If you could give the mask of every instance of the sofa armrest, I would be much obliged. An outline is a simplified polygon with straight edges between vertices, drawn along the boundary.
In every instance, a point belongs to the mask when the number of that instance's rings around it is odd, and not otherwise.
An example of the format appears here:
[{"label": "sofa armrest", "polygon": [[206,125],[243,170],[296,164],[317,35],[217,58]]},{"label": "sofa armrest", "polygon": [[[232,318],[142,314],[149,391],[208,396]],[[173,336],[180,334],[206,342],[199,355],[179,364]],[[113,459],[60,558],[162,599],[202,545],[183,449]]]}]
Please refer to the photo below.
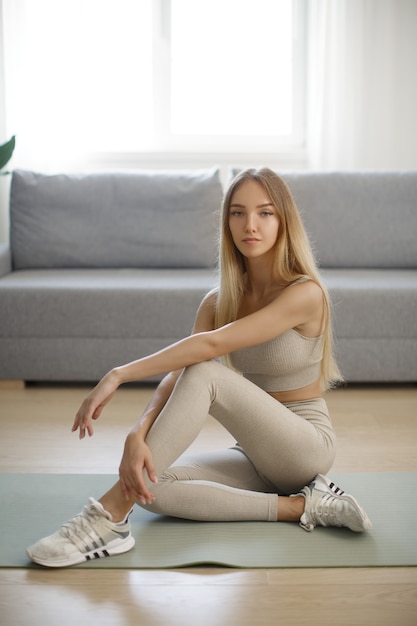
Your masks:
[{"label": "sofa armrest", "polygon": [[11,251],[9,245],[6,243],[0,243],[0,277],[11,272]]}]

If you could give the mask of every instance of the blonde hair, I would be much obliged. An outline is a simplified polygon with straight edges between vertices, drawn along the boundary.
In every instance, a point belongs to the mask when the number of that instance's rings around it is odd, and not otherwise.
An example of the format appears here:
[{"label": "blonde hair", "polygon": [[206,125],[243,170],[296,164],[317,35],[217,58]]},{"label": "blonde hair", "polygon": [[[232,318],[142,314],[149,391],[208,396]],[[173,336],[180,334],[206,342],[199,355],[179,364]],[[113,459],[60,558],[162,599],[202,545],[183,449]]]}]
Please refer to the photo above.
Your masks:
[{"label": "blonde hair", "polygon": [[321,367],[321,382],[323,389],[327,389],[342,378],[333,355],[333,343],[329,295],[321,279],[313,253],[297,207],[289,188],[282,178],[268,168],[244,170],[234,178],[225,194],[222,205],[219,251],[220,282],[216,300],[215,323],[217,328],[236,319],[240,302],[245,289],[245,259],[234,244],[229,225],[229,210],[233,194],[245,182],[249,180],[257,182],[264,188],[277,212],[280,225],[275,249],[274,278],[289,284],[304,275],[314,281],[322,289],[325,311],[325,320],[323,352]]}]

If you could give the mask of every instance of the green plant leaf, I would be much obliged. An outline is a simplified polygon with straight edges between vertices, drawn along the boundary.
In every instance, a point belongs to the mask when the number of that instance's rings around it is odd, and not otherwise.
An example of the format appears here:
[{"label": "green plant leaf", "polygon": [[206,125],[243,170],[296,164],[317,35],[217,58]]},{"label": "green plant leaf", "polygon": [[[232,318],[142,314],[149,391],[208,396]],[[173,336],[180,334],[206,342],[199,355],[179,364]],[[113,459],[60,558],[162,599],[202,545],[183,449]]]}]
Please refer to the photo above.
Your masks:
[{"label": "green plant leaf", "polygon": [[7,164],[11,157],[13,153],[15,146],[15,136],[12,136],[12,137],[9,141],[4,144],[0,146],[0,169],[4,167]]}]

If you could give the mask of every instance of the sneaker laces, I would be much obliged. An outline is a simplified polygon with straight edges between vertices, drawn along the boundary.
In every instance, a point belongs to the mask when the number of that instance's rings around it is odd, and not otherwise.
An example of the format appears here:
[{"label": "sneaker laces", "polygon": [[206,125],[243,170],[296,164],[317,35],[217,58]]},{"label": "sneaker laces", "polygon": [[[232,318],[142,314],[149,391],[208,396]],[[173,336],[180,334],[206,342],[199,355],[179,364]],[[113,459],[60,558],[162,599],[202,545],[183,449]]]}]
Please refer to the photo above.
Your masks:
[{"label": "sneaker laces", "polygon": [[318,501],[315,507],[310,509],[308,512],[308,516],[312,521],[303,520],[303,526],[311,531],[316,525],[327,526],[332,526],[341,527],[342,525],[338,517],[340,510],[343,506],[342,501],[337,497],[331,494],[324,494]]},{"label": "sneaker laces", "polygon": [[68,539],[78,547],[84,546],[83,540],[87,537],[92,541],[95,542],[97,538],[100,538],[95,527],[96,522],[100,521],[103,517],[107,517],[104,512],[100,511],[92,502],[89,506],[85,506],[82,512],[74,516],[74,518],[62,525],[61,534]]}]

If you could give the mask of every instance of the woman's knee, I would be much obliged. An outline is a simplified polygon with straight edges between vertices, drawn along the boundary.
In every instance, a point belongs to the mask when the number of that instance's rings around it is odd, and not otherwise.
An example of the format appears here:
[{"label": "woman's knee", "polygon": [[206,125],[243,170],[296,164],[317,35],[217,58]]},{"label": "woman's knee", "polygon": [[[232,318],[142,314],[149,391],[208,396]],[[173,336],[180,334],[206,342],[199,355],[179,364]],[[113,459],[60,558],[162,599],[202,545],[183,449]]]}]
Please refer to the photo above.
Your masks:
[{"label": "woman's knee", "polygon": [[214,360],[205,361],[191,365],[186,367],[182,375],[185,380],[191,379],[195,384],[197,381],[206,382],[215,377],[224,375],[226,367],[219,362]]}]

